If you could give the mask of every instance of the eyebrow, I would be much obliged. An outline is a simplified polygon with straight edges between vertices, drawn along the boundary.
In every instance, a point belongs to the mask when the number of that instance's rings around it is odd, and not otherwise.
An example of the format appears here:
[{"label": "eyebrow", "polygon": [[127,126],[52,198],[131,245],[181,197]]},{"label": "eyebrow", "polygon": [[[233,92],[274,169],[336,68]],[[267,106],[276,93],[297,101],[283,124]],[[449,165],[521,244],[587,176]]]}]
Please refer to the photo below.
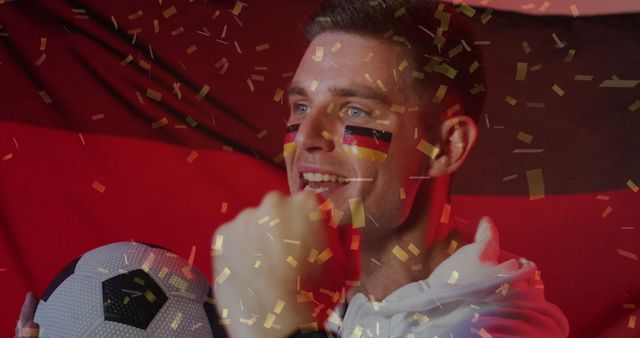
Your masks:
[{"label": "eyebrow", "polygon": [[[328,89],[334,96],[341,97],[356,97],[379,102],[388,105],[392,104],[389,96],[373,88],[359,84],[352,84],[343,87],[339,86],[335,86]],[[309,97],[307,90],[298,83],[291,83],[287,89],[287,96],[296,96]]]}]

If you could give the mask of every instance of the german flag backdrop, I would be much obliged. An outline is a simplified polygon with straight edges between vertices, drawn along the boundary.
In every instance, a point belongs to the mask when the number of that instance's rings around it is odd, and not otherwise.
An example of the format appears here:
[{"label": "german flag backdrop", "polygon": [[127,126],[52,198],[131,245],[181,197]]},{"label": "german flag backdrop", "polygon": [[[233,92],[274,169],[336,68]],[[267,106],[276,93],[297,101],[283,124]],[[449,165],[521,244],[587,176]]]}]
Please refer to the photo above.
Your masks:
[{"label": "german flag backdrop", "polygon": [[[173,0],[109,1],[50,1],[0,0],[0,296],[0,336],[11,336],[26,290],[40,294],[59,269],[87,250],[113,241],[140,240],[170,248],[186,257],[195,255],[195,265],[210,276],[210,238],[215,228],[245,207],[257,204],[266,190],[287,190],[283,169],[282,144],[288,113],[283,93],[306,46],[300,34],[305,19],[318,1],[203,1]],[[491,215],[500,228],[503,248],[535,261],[543,272],[547,297],[562,308],[570,320],[573,337],[637,337],[640,333],[640,211],[640,15],[634,14],[582,17],[537,17],[478,8],[467,12],[479,35],[472,47],[484,50],[489,98],[479,122],[480,138],[466,165],[455,175],[450,222],[462,225],[474,222],[482,215]]]}]

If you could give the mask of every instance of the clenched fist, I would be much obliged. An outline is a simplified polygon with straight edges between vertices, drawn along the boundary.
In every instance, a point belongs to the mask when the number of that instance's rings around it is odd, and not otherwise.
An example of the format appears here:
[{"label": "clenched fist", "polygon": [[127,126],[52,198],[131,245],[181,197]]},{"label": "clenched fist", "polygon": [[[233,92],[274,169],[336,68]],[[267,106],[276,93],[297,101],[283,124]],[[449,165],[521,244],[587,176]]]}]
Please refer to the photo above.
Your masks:
[{"label": "clenched fist", "polygon": [[233,337],[286,337],[300,329],[321,329],[324,322],[336,305],[344,298],[345,288],[356,283],[359,277],[358,234],[349,226],[336,227],[332,222],[329,203],[320,204],[315,194],[308,192],[302,192],[289,196],[274,192],[266,195],[258,207],[244,210],[233,220],[219,227],[213,239],[214,271],[216,304],[223,324]]}]

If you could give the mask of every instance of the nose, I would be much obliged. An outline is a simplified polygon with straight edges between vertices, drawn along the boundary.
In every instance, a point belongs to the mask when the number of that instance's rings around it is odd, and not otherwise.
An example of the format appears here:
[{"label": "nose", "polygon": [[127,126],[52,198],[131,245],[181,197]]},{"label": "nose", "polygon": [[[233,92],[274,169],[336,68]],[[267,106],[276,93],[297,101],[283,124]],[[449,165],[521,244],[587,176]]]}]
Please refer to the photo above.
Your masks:
[{"label": "nose", "polygon": [[315,109],[312,111],[307,113],[307,115],[301,123],[298,131],[296,135],[296,142],[299,150],[307,152],[333,152],[336,146],[333,133],[335,132],[337,122],[333,114],[328,114],[325,109]]}]

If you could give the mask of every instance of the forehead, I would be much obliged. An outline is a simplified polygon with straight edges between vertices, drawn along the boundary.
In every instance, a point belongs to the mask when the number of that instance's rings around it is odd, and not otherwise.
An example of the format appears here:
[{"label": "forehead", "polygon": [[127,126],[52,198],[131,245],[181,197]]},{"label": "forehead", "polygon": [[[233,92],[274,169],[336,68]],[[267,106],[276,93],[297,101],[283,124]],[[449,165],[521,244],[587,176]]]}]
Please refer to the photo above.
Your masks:
[{"label": "forehead", "polygon": [[351,33],[337,32],[327,32],[317,36],[310,44],[301,60],[295,75],[293,82],[303,86],[310,86],[315,80],[317,88],[336,86],[343,86],[351,84],[364,85],[386,93],[388,95],[400,95],[400,100],[404,100],[406,95],[403,91],[410,88],[410,79],[406,74],[410,71],[408,54],[401,48],[383,40]]}]

